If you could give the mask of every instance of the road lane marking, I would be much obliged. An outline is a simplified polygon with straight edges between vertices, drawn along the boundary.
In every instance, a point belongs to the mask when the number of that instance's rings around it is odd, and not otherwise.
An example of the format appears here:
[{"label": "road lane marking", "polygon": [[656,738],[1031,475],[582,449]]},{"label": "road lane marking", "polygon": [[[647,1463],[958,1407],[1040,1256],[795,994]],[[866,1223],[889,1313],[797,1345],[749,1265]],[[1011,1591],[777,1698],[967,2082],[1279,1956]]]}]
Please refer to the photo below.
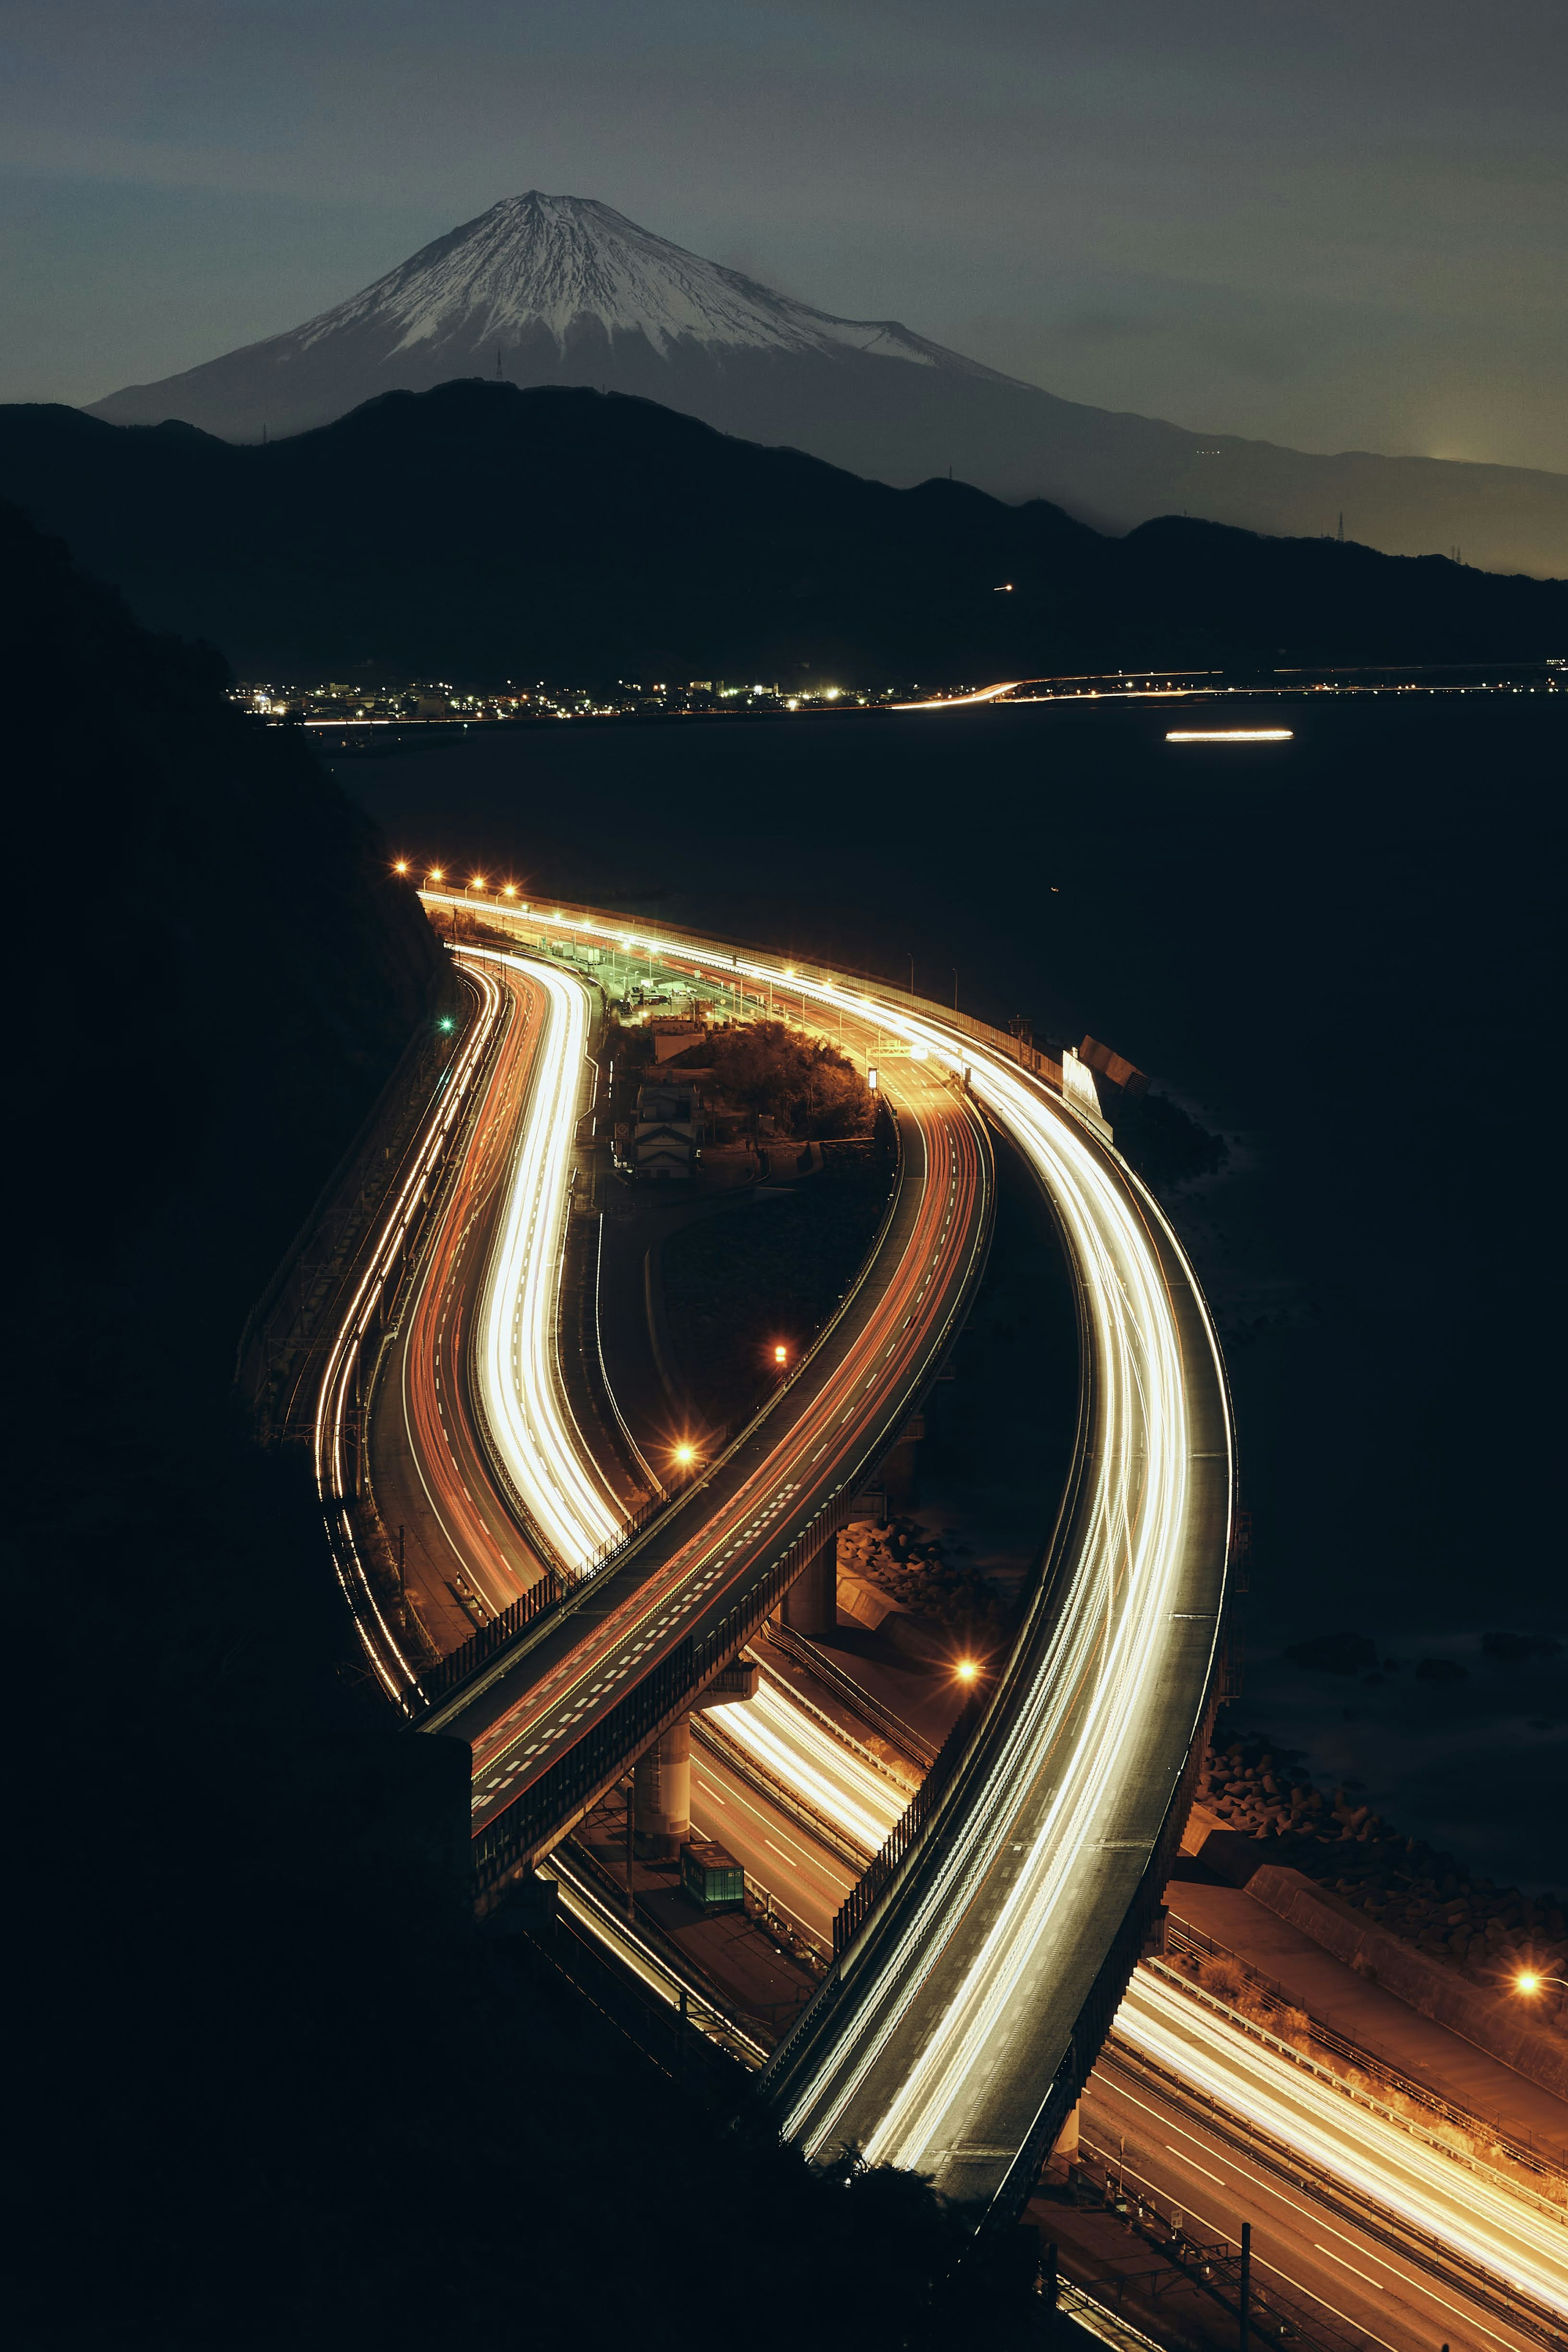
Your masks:
[{"label": "road lane marking", "polygon": [[1214,2175],[1171,2144],[1165,2143],[1168,2151],[1178,2156],[1178,2160],[1187,2165],[1191,2168],[1199,2172],[1220,2187],[1228,2187],[1227,2183],[1218,2176]]},{"label": "road lane marking", "polygon": [[[1341,2312],[1304,2282],[1299,2280],[1260,2253],[1254,2253],[1254,2262],[1259,2267],[1267,2269],[1297,2292],[1306,2295],[1342,2324],[1384,2347],[1384,2352],[1400,2352],[1372,2330]],[[1231,2231],[1211,2217],[1206,2217],[1189,2207],[1184,2209],[1190,2218],[1230,2242]],[[1157,2195],[1164,2192],[1149,2177],[1123,2166],[1122,2177],[1142,2181]],[[1103,2151],[1101,2155],[1101,2161],[1110,2162]]]},{"label": "road lane marking", "polygon": [[[1457,2305],[1439,2294],[1425,2279],[1414,2278],[1394,2270],[1393,2276],[1401,2288],[1426,2297],[1441,2308],[1450,2312],[1495,2343],[1507,2347],[1507,2352],[1514,2352],[1514,2340],[1496,2334],[1473,2315],[1472,2310]],[[1304,2217],[1313,2221],[1316,2226],[1328,2227],[1331,2234],[1342,2235],[1332,2226],[1322,2220],[1321,2214],[1287,2193],[1260,2171],[1255,2176],[1248,2176],[1242,2186],[1250,2193],[1266,2193]],[[1170,2127],[1183,2128],[1173,2125],[1155,2109],[1120,2088],[1101,2085],[1101,2096],[1124,2099]],[[1310,2294],[1335,2316],[1343,2319],[1344,2315],[1327,2304],[1311,2289],[1298,2282],[1290,2281],[1292,2284],[1299,2284],[1301,2292]],[[1366,2252],[1371,2259],[1381,2259],[1361,2245],[1361,2240],[1346,2236],[1343,2242],[1357,2244],[1358,2250]],[[1218,2222],[1206,2221],[1205,2226],[1219,2228]],[[1233,2184],[1230,2194],[1239,2193]],[[1196,2144],[1207,2147],[1207,2142],[1197,2140]],[[1385,2347],[1385,2352],[1394,2352],[1394,2347]],[[1383,2343],[1384,2339],[1374,2337],[1375,2342]],[[1289,2277],[1282,2270],[1278,2275]],[[1347,2326],[1358,2324],[1346,2321]],[[1268,2264],[1271,2269],[1278,2266]]]},{"label": "road lane marking", "polygon": [[1371,2275],[1320,2243],[1313,2242],[1315,2249],[1372,2285],[1377,2292],[1387,2292],[1385,2284],[1375,2280]]}]

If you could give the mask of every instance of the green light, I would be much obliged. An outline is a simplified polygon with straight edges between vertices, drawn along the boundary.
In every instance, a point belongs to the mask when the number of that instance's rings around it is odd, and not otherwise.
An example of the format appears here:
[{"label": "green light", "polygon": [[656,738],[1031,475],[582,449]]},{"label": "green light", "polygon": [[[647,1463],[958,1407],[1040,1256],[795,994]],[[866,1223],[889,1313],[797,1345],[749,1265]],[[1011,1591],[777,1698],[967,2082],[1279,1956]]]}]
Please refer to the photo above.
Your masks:
[{"label": "green light", "polygon": [[440,1016],[437,1025],[442,1032],[449,1033],[455,1028],[455,1022],[452,1016]]}]

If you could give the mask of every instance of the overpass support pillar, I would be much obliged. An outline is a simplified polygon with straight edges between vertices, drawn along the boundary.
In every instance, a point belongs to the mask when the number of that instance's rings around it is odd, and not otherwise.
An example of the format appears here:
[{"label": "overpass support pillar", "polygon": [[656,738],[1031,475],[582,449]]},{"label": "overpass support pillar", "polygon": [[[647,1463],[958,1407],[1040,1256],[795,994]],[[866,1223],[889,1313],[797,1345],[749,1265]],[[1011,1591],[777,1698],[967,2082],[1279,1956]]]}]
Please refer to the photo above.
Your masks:
[{"label": "overpass support pillar", "polygon": [[781,1612],[783,1624],[807,1636],[831,1637],[837,1630],[837,1538],[831,1534],[784,1592]]},{"label": "overpass support pillar", "polygon": [[918,1449],[926,1433],[924,1415],[914,1415],[906,1425],[898,1443],[885,1459],[881,1474],[889,1504],[895,1508],[910,1507],[917,1499]]},{"label": "overpass support pillar", "polygon": [[682,1716],[637,1760],[634,1772],[634,1825],[642,1852],[663,1859],[679,1854],[681,1845],[690,1839],[690,1717]]},{"label": "overpass support pillar", "polygon": [[1079,2157],[1080,2105],[1075,2105],[1061,2129],[1041,2170],[1040,2181],[1059,2187],[1065,2183]]}]

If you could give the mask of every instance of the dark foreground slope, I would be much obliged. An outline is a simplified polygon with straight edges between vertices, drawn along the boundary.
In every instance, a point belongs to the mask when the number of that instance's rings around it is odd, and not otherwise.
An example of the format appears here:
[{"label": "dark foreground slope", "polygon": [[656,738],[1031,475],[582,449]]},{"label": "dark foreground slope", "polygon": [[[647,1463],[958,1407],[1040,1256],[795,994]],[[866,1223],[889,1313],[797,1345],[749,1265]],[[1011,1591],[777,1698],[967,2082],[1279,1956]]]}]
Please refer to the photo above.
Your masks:
[{"label": "dark foreground slope", "polygon": [[953,2240],[919,2184],[891,2176],[820,2183],[754,2130],[733,2140],[652,2075],[596,2015],[478,1935],[461,1903],[452,1853],[466,1826],[467,1756],[401,1736],[353,1696],[338,1671],[346,1635],[301,1465],[248,1454],[233,1433],[226,1395],[237,1326],[426,1003],[437,955],[416,909],[386,888],[369,828],[300,747],[249,729],[225,705],[213,657],[148,635],[11,512],[0,510],[0,640],[10,778],[12,1141],[5,1610],[12,1733],[7,1960],[14,2244],[7,2315],[17,2344],[218,2347],[684,2341],[680,2259],[695,2242],[707,2276],[744,2282],[749,2342],[883,2345],[1008,2336],[1011,2261],[933,2298]]},{"label": "dark foreground slope", "polygon": [[265,446],[234,446],[182,425],[117,427],[60,407],[0,409],[0,487],[122,589],[146,621],[214,639],[246,675],[284,677],[369,669],[475,681],[728,677],[868,683],[988,679],[1124,666],[1539,658],[1568,648],[1568,584],[1493,577],[1436,557],[1394,558],[1330,541],[1279,541],[1174,517],[1108,540],[1043,502],[1014,508],[946,479],[897,491],[786,449],[760,448],[640,399],[469,381],[377,400],[331,425]]}]

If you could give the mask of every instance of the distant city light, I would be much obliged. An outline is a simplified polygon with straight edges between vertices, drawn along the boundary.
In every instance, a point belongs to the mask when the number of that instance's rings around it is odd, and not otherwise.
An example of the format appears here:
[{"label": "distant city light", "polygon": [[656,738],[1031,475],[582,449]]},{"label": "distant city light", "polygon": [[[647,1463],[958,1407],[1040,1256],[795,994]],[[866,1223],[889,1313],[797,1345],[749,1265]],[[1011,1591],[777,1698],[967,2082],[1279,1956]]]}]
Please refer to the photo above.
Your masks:
[{"label": "distant city light", "polygon": [[1293,730],[1282,729],[1230,729],[1197,730],[1167,730],[1164,740],[1169,743],[1199,742],[1247,742],[1285,741],[1293,740]]}]

